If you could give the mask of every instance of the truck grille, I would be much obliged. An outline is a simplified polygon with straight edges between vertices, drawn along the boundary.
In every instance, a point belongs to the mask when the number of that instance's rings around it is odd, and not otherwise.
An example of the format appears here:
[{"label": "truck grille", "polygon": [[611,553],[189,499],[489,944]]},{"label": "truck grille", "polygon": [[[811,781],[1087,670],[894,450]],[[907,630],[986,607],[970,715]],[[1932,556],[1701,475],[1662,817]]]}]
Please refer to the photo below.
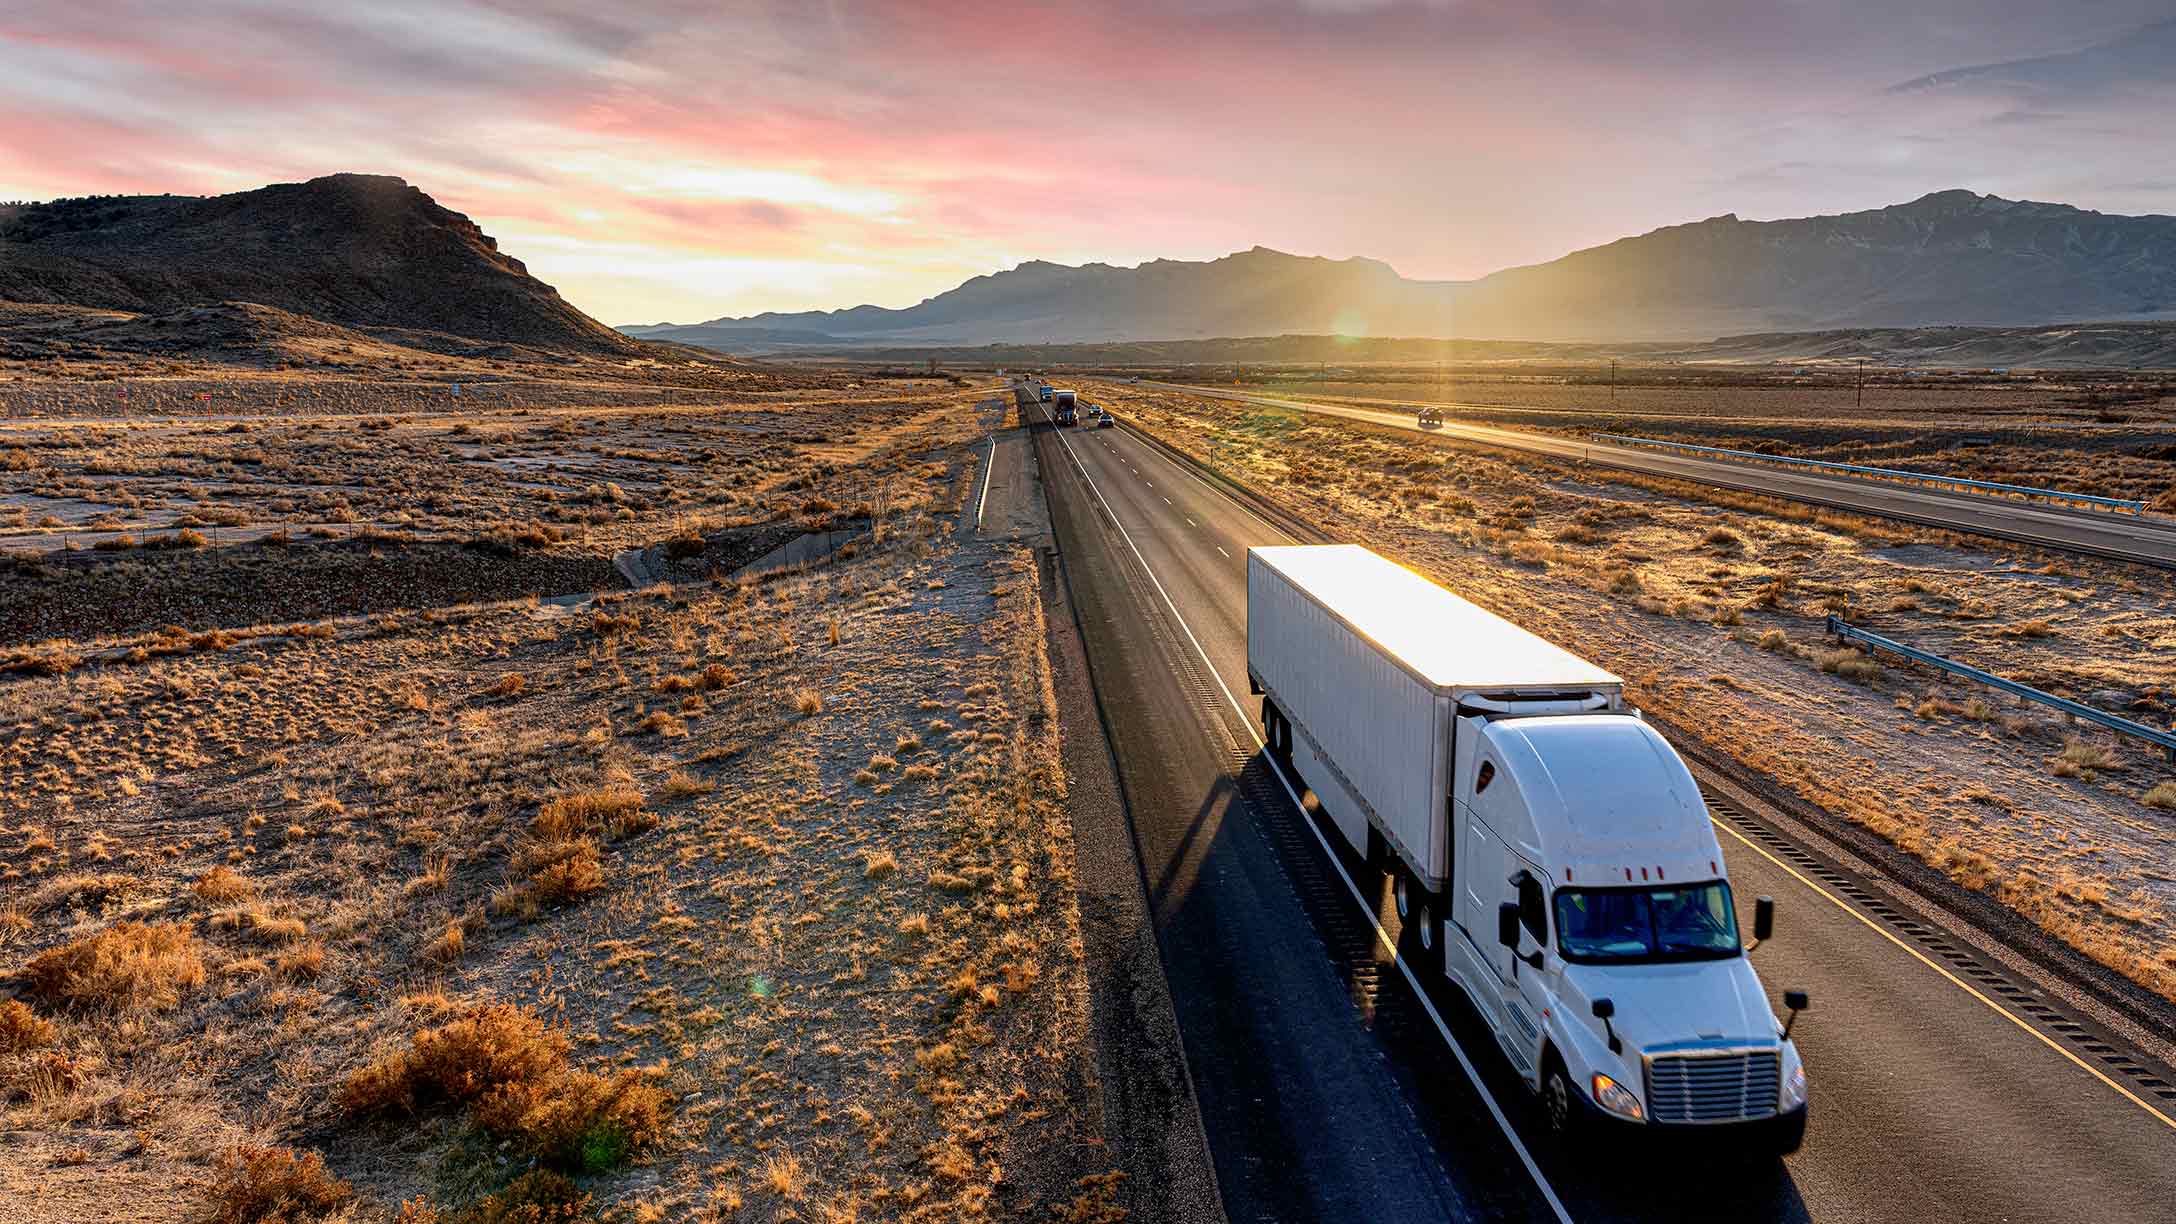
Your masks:
[{"label": "truck grille", "polygon": [[1767,1118],[1777,1113],[1779,1091],[1780,1053],[1775,1050],[1660,1055],[1647,1062],[1647,1098],[1650,1120],[1659,1123],[1715,1123]]}]

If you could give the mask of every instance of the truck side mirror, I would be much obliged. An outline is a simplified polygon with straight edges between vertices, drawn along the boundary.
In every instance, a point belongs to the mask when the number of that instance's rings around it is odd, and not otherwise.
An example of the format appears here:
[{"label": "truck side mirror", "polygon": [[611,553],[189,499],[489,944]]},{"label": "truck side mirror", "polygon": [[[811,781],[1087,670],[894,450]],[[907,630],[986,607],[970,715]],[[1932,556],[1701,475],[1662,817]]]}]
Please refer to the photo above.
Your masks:
[{"label": "truck side mirror", "polygon": [[1754,937],[1756,944],[1766,941],[1773,937],[1774,928],[1775,906],[1773,898],[1763,896],[1756,900],[1754,923]]},{"label": "truck side mirror", "polygon": [[1614,1004],[1612,998],[1600,997],[1593,1000],[1591,1005],[1592,1014],[1603,1022],[1609,1047],[1612,1053],[1622,1053],[1622,1042],[1614,1032],[1611,1022],[1614,1015]]},{"label": "truck side mirror", "polygon": [[1503,902],[1498,908],[1498,941],[1503,947],[1516,952],[1519,943],[1520,917],[1520,906],[1514,902]]},{"label": "truck side mirror", "polygon": [[1811,1006],[1807,992],[1800,990],[1785,990],[1784,995],[1784,1003],[1790,1014],[1786,1020],[1781,1039],[1788,1040],[1798,1014]]}]

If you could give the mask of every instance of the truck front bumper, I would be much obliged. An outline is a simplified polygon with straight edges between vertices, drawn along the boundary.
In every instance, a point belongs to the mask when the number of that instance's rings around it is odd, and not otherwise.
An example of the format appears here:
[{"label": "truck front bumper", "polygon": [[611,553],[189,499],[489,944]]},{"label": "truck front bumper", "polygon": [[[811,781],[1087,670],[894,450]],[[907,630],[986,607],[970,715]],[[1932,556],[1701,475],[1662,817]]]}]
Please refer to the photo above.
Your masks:
[{"label": "truck front bumper", "polygon": [[1802,1146],[1808,1118],[1807,1105],[1768,1118],[1739,1122],[1700,1124],[1665,1124],[1632,1122],[1608,1113],[1580,1094],[1583,1126],[1592,1134],[1603,1138],[1613,1150],[1636,1151],[1657,1147],[1696,1144],[1752,1158],[1791,1155]]}]

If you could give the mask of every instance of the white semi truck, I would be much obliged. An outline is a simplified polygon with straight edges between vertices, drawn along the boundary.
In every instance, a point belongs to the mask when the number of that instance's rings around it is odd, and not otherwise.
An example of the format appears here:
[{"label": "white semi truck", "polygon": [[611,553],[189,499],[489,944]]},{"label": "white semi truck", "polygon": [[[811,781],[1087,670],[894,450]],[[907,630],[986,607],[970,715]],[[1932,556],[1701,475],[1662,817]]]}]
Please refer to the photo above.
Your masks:
[{"label": "white semi truck", "polygon": [[[1747,957],[1723,855],[1695,780],[1670,745],[1624,702],[1619,679],[1360,546],[1253,547],[1248,556],[1248,667],[1270,753],[1315,791],[1330,821],[1354,853],[1392,879],[1402,957],[1424,981],[1445,974],[1465,993],[1560,1134],[1591,1133],[1615,1125],[1645,1133],[1733,1134],[1778,1154],[1798,1149],[1807,1117],[1806,1076],[1789,1034],[1806,997],[1786,992],[1790,1020],[1780,1024]],[[1753,945],[1770,936],[1774,907],[1765,897],[1755,905]]]}]

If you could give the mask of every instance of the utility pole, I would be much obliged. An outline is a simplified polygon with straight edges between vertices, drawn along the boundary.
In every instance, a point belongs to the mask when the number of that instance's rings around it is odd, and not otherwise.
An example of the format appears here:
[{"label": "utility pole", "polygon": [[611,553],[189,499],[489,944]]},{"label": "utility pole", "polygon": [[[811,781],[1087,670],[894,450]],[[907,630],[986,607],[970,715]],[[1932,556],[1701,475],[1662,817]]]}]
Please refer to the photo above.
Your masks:
[{"label": "utility pole", "polygon": [[1855,406],[1863,408],[1863,396],[1864,378],[1866,358],[1862,356],[1856,359],[1857,375],[1855,385]]},{"label": "utility pole", "polygon": [[1617,379],[1618,359],[1613,357],[1610,362],[1610,397],[1613,407],[1617,401]]}]

